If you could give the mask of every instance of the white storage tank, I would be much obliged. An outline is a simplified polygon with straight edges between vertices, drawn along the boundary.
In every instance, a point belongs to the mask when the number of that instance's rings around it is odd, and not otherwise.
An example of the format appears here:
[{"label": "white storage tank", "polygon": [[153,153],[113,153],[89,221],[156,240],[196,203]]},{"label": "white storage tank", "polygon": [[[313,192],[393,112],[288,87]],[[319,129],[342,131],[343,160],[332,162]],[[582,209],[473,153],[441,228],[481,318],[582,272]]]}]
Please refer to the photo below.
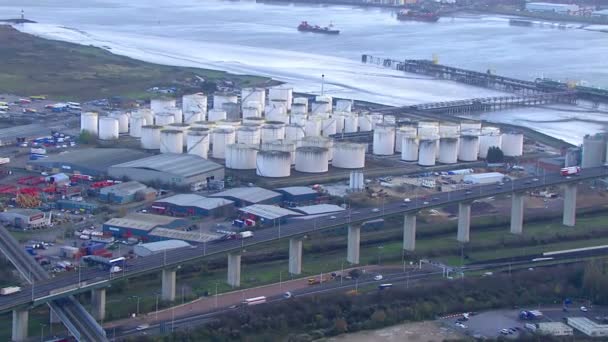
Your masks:
[{"label": "white storage tank", "polygon": [[216,128],[216,124],[215,122],[203,121],[196,121],[198,122],[194,122],[191,126],[193,128],[205,128],[211,131]]},{"label": "white storage tank", "polygon": [[280,86],[278,87],[270,88],[269,91],[269,97],[268,95],[269,100],[282,100],[286,101],[287,105],[287,110],[290,110],[293,99],[293,89],[288,87]]},{"label": "white storage tank", "polygon": [[501,149],[503,152],[504,156],[509,157],[518,157],[523,155],[523,149],[524,137],[521,132],[506,132],[502,134]]},{"label": "white storage tank", "polygon": [[142,127],[146,124],[145,118],[139,115],[138,113],[134,113],[130,118],[129,133],[131,137],[140,138],[141,138],[142,131]]},{"label": "white storage tank", "polygon": [[236,137],[235,130],[231,128],[217,128],[213,131],[212,138],[212,145],[213,143],[212,156],[213,158],[224,159],[226,155],[226,147],[231,144],[235,144]]},{"label": "white storage tank", "polygon": [[307,104],[297,103],[293,103],[291,109],[291,114],[307,114],[308,110],[308,108]]},{"label": "white storage tank", "polygon": [[328,151],[326,148],[318,147],[306,146],[308,147],[299,147],[296,149],[295,168],[296,171],[310,173],[322,173],[328,171],[328,165],[329,161],[328,156]]},{"label": "white storage tank", "polygon": [[303,126],[305,126],[308,119],[308,115],[306,114],[293,114],[293,112],[290,116],[290,123],[293,124],[297,124]]},{"label": "white storage tank", "polygon": [[175,122],[175,118],[173,114],[165,112],[163,112],[155,114],[155,124],[160,126],[164,126]]},{"label": "white storage tank", "polygon": [[496,127],[483,127],[481,131],[479,153],[479,158],[486,159],[488,151],[490,147],[502,147],[500,129]]},{"label": "white storage tank", "polygon": [[321,136],[306,136],[301,139],[298,146],[305,147],[320,147],[324,148],[328,150],[328,160],[332,161],[333,157],[333,149],[334,143],[333,139]]},{"label": "white storage tank", "polygon": [[297,142],[301,140],[301,139],[305,137],[305,133],[304,126],[296,124],[290,124],[285,126],[285,140],[288,141],[293,142]]},{"label": "white storage tank", "polygon": [[336,107],[335,111],[338,112],[351,112],[352,110],[353,100],[339,99],[336,101]]},{"label": "white storage tank", "polygon": [[402,134],[401,145],[402,145],[401,158],[402,160],[407,161],[413,162],[418,160],[419,148],[419,141],[416,132],[408,132]]},{"label": "white storage tank", "polygon": [[261,107],[260,109],[265,106],[266,94],[266,88],[241,88],[241,102],[244,111],[244,107],[248,105],[253,102],[257,102]]},{"label": "white storage tank", "polygon": [[479,135],[470,131],[466,131],[461,134],[460,139],[458,157],[459,160],[465,162],[472,162],[477,160],[479,153],[480,142]]},{"label": "white storage tank", "polygon": [[238,102],[238,97],[235,95],[227,93],[215,93],[213,96],[213,109],[220,110],[225,110],[224,105],[225,104],[237,104]]},{"label": "white storage tank", "polygon": [[[353,113],[352,114],[345,117],[344,128],[344,133],[354,133],[358,131],[359,125],[359,117],[357,114]],[[371,121],[369,121],[370,124],[368,128],[370,128],[368,131],[371,130],[371,125]]]},{"label": "white storage tank", "polygon": [[291,157],[291,164],[294,164],[295,160],[296,143],[283,140],[271,140],[273,141],[261,142],[261,149],[266,151],[271,150],[281,151],[285,152],[289,152]]},{"label": "white storage tank", "polygon": [[242,107],[242,116],[245,121],[246,118],[257,117],[262,117],[262,113],[258,106],[253,106],[248,104]]},{"label": "white storage tank", "polygon": [[99,139],[104,140],[114,140],[118,139],[119,135],[119,123],[116,118],[108,117],[103,117],[99,119]]},{"label": "white storage tank", "polygon": [[372,128],[372,130],[375,129],[376,125],[384,122],[384,115],[377,113],[371,113],[373,114],[369,114],[371,122]]},{"label": "white storage tank", "polygon": [[261,138],[261,129],[259,125],[254,125],[250,124],[248,125],[244,125],[237,128],[236,133],[236,142],[240,144],[256,145],[256,146],[260,144]]},{"label": "white storage tank", "polygon": [[280,105],[278,105],[268,104],[265,109],[265,118],[269,121],[276,121],[286,123],[288,123],[289,119],[289,117],[286,110],[284,106]]},{"label": "white storage tank", "polygon": [[336,119],[329,117],[331,118],[324,119],[322,122],[322,136],[328,137],[337,133],[337,124]]},{"label": "white storage tank", "polygon": [[323,119],[317,116],[310,116],[308,120],[306,121],[305,126],[305,132],[306,136],[321,136],[322,122]]},{"label": "white storage tank", "polygon": [[383,116],[383,120],[382,122],[386,124],[396,125],[397,122],[395,116],[391,115],[385,115]]},{"label": "white storage tank", "polygon": [[98,114],[94,112],[82,112],[81,115],[81,131],[86,131],[90,133],[95,136],[99,135],[98,134]]},{"label": "white storage tank", "polygon": [[280,140],[284,139],[285,135],[285,124],[281,122],[271,121],[267,121],[266,124],[262,125],[261,132],[261,141],[264,142],[276,140]]},{"label": "white storage tank", "polygon": [[462,131],[466,131],[477,132],[477,134],[480,134],[482,126],[482,123],[479,121],[461,121],[460,124],[460,130]]},{"label": "white storage tank", "polygon": [[214,109],[216,108],[209,110],[208,115],[208,121],[213,122],[227,119],[227,113],[225,110],[219,109]]},{"label": "white storage tank", "polygon": [[434,121],[421,121],[419,122],[418,123],[418,135],[420,136],[439,135],[439,123]]},{"label": "white storage tank", "polygon": [[155,150],[160,148],[160,139],[162,126],[154,125],[146,125],[142,127],[141,147],[144,149]]},{"label": "white storage tank", "polygon": [[453,164],[457,163],[458,157],[458,153],[459,139],[458,135],[451,135],[446,134],[440,138],[439,149],[439,157],[438,159],[439,163],[448,164]]},{"label": "white storage tank", "polygon": [[185,147],[187,143],[187,142],[185,138],[186,131],[187,131],[192,127],[188,124],[184,123],[174,123],[167,125],[166,128],[172,130],[178,130],[183,132],[184,133],[183,142],[183,146]]},{"label": "white storage tank", "polygon": [[120,112],[112,112],[108,114],[110,115],[108,116],[118,120],[119,128],[119,134],[129,133],[129,117],[126,113]]},{"label": "white storage tank", "polygon": [[351,169],[362,168],[365,166],[365,160],[366,144],[355,143],[347,142],[338,142],[334,144],[333,150],[334,148],[332,166],[339,168]]},{"label": "white storage tank", "polygon": [[182,123],[183,121],[183,113],[181,109],[182,108],[171,108],[166,110],[167,113],[173,114],[175,123]]},{"label": "white storage tank", "polygon": [[161,129],[160,146],[160,153],[183,153],[184,137],[184,132],[180,130],[172,129]]},{"label": "white storage tank", "polygon": [[[603,165],[605,161],[606,151],[607,149],[605,136],[601,134],[597,134],[595,135],[586,135],[583,139],[583,145],[582,154],[581,167],[584,168],[598,167]],[[101,124],[100,126],[100,132],[101,130]]]},{"label": "white storage tank", "polygon": [[256,173],[258,176],[275,178],[282,177],[286,177],[290,176],[291,166],[291,154],[288,152],[272,150],[268,151],[262,150],[257,153],[256,160]]},{"label": "white storage tank", "polygon": [[345,120],[347,116],[346,113],[339,113],[331,116],[335,121],[336,119],[336,133],[342,133],[344,132],[344,128]]},{"label": "white storage tank", "polygon": [[145,119],[144,124],[145,125],[153,125],[154,123],[154,115],[151,110],[152,109],[146,108],[139,108],[133,113],[137,116],[139,116]]},{"label": "white storage tank", "polygon": [[313,102],[311,108],[311,112],[316,115],[319,115],[324,116],[332,112],[332,103],[327,101],[321,100],[322,101],[317,101]]},{"label": "white storage tank", "polygon": [[251,170],[256,169],[256,159],[258,151],[257,145],[241,144],[231,144],[226,147],[226,152],[225,165],[227,168],[241,170]]},{"label": "white storage tank", "polygon": [[209,129],[200,127],[195,127],[190,129],[187,133],[187,153],[199,156],[205,159],[209,158],[208,157],[208,153],[210,144]]},{"label": "white storage tank", "polygon": [[184,123],[192,123],[198,121],[205,120],[207,111],[207,96],[203,93],[197,93],[193,94],[185,95],[182,98],[182,110],[184,118]]},{"label": "white storage tank", "polygon": [[243,125],[255,125],[259,126],[263,125],[266,121],[266,119],[261,117],[249,117],[247,118],[243,118],[243,122],[242,120]]},{"label": "white storage tank", "polygon": [[225,120],[216,121],[215,123],[217,128],[230,128],[235,129],[241,126],[241,121],[237,119],[227,119]]},{"label": "white storage tank", "polygon": [[[359,131],[364,132],[372,131],[373,130],[372,117],[368,114],[363,114],[365,115],[360,115],[358,118]],[[346,127],[346,122],[345,125]]]},{"label": "white storage tank", "polygon": [[402,143],[403,139],[402,139],[404,135],[411,135],[413,131],[413,133],[415,136],[417,131],[416,127],[408,126],[401,126],[396,129],[395,140],[395,152],[400,153],[402,152]]},{"label": "white storage tank", "polygon": [[158,113],[165,112],[169,109],[177,107],[176,106],[176,101],[175,99],[163,97],[164,98],[154,98],[150,100],[150,106],[152,113],[152,114],[156,115]]},{"label": "white storage tank", "polygon": [[436,147],[438,136],[426,136],[420,138],[419,143],[419,152],[418,165],[423,166],[434,166],[436,162]]},{"label": "white storage tank", "polygon": [[296,97],[294,98],[293,99],[293,104],[303,104],[308,105],[309,99],[305,97]]},{"label": "white storage tank", "polygon": [[395,135],[395,126],[389,124],[377,123],[373,133],[373,155],[394,155]]},{"label": "white storage tank", "polygon": [[446,122],[442,122],[439,126],[439,135],[442,137],[452,137],[460,134],[460,125],[458,124]]}]

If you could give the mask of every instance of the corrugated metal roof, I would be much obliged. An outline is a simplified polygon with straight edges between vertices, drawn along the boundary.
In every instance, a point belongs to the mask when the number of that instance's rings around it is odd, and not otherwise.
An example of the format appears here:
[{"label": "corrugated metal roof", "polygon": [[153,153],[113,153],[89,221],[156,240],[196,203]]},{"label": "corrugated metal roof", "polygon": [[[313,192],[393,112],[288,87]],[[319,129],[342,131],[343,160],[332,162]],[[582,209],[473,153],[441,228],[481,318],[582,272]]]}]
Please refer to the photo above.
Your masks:
[{"label": "corrugated metal roof", "polygon": [[148,234],[151,236],[155,236],[159,237],[175,239],[191,241],[200,243],[204,242],[208,242],[220,238],[223,234],[216,234],[208,232],[201,233],[198,231],[187,231],[158,227],[153,230]]},{"label": "corrugated metal roof", "polygon": [[254,215],[260,217],[271,220],[280,218],[288,216],[298,216],[303,214],[301,214],[291,210],[272,205],[255,204],[253,205],[241,208],[240,211]]},{"label": "corrugated metal roof", "polygon": [[273,198],[282,196],[281,194],[274,191],[269,190],[259,187],[240,187],[226,190],[215,194],[210,195],[210,197],[226,197],[237,198],[237,199],[252,203],[256,203]]},{"label": "corrugated metal roof", "polygon": [[136,246],[139,248],[143,248],[147,249],[152,252],[156,252],[173,249],[187,247],[191,246],[190,244],[184,241],[180,240],[166,240],[162,241],[140,244]]},{"label": "corrugated metal roof", "polygon": [[274,190],[286,192],[291,195],[303,195],[314,194],[318,193],[314,190],[308,187],[302,186],[294,186],[290,187],[285,187],[276,189]]},{"label": "corrugated metal roof", "polygon": [[210,198],[194,194],[176,194],[178,195],[171,196],[158,201],[155,203],[166,203],[178,206],[185,206],[196,207],[207,210],[210,210],[234,203],[233,201],[222,198]]},{"label": "corrugated metal roof", "polygon": [[145,169],[163,172],[183,177],[189,177],[224,168],[219,164],[195,155],[189,154],[174,154],[168,153],[166,154],[161,154],[112,166],[115,168],[132,168]]},{"label": "corrugated metal roof", "polygon": [[344,211],[345,209],[337,205],[329,204],[319,204],[315,205],[303,206],[292,208],[297,211],[301,212],[307,215],[312,215],[335,212]]},{"label": "corrugated metal roof", "polygon": [[113,193],[119,195],[132,194],[138,192],[138,191],[147,189],[148,187],[145,185],[136,181],[131,181],[127,182],[121,183],[100,189],[100,193],[103,194]]},{"label": "corrugated metal roof", "polygon": [[28,161],[28,164],[38,165],[52,168],[52,164],[61,163],[68,165],[70,164],[84,167],[101,172],[106,172],[109,167],[113,165],[130,161],[144,158],[151,154],[137,150],[121,148],[88,148],[69,151],[54,155],[50,155],[46,158],[37,160]]},{"label": "corrugated metal roof", "polygon": [[504,174],[497,172],[490,172],[486,173],[482,173],[465,175],[464,179],[484,179],[491,178],[502,177],[505,175]]},{"label": "corrugated metal roof", "polygon": [[123,228],[129,228],[148,231],[158,226],[169,225],[177,219],[170,217],[164,216],[151,214],[135,213],[131,213],[124,217],[120,218],[113,218],[109,220],[104,223],[105,225]]}]

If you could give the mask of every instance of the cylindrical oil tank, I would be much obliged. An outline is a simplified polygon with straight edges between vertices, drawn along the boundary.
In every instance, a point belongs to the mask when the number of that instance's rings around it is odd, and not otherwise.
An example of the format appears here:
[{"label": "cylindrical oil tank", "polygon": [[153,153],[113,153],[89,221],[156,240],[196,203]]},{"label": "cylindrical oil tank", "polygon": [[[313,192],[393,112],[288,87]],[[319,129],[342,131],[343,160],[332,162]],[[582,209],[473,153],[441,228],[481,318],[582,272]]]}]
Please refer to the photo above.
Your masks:
[{"label": "cylindrical oil tank", "polygon": [[506,132],[502,134],[501,148],[505,157],[518,157],[523,155],[523,146],[524,138],[523,133],[519,132]]},{"label": "cylindrical oil tank", "polygon": [[227,118],[227,114],[225,110],[217,109],[214,108],[214,109],[209,110],[208,115],[208,121],[213,122],[217,121],[226,120]]},{"label": "cylindrical oil tank", "polygon": [[305,126],[308,119],[308,115],[304,113],[305,114],[293,114],[293,112],[290,116],[290,123]]},{"label": "cylindrical oil tank", "polygon": [[328,156],[328,151],[326,148],[318,147],[306,146],[308,147],[298,147],[296,150],[295,167],[296,171],[310,173],[322,173],[328,171],[328,165],[329,161]]},{"label": "cylindrical oil tank", "polygon": [[98,134],[98,113],[94,112],[82,112],[81,115],[81,131],[86,131],[95,136],[99,135]]},{"label": "cylindrical oil tank", "polygon": [[480,140],[479,135],[475,134],[470,131],[467,131],[468,133],[463,132],[460,137],[458,157],[459,160],[465,162],[472,162],[477,160],[479,154]]},{"label": "cylindrical oil tank", "polygon": [[152,113],[152,114],[156,115],[158,113],[165,112],[169,109],[177,107],[176,106],[176,100],[172,98],[168,98],[164,97],[162,98],[154,98],[150,100],[150,106]]},{"label": "cylindrical oil tank", "polygon": [[458,124],[446,122],[441,122],[439,126],[439,133],[440,137],[450,137],[455,136],[460,134],[460,125]]},{"label": "cylindrical oil tank", "polygon": [[383,123],[384,119],[384,115],[382,114],[377,113],[368,114],[370,115],[372,129],[375,129],[376,125],[379,124]]},{"label": "cylindrical oil tank", "polygon": [[500,147],[502,146],[501,142],[501,138],[500,129],[496,127],[491,127],[487,126],[482,128],[480,139],[479,156],[480,158],[485,159],[487,156],[488,151],[490,147]]},{"label": "cylindrical oil tank", "polygon": [[207,111],[207,96],[203,93],[196,93],[182,96],[182,110],[184,118],[183,117],[185,123],[192,123],[198,121],[205,120]]},{"label": "cylindrical oil tank", "polygon": [[291,156],[291,164],[295,163],[295,157],[296,145],[295,143],[283,140],[271,140],[273,141],[262,142],[260,146],[262,150],[273,150],[280,151],[289,152]]},{"label": "cylindrical oil tank", "polygon": [[256,145],[256,146],[260,144],[261,138],[261,127],[258,125],[251,124],[249,125],[244,125],[237,128],[236,133],[236,142],[240,144]]},{"label": "cylindrical oil tank", "polygon": [[281,105],[278,105],[268,104],[265,109],[265,118],[269,121],[277,121],[285,123],[287,123],[289,119],[285,107]]},{"label": "cylindrical oil tank", "polygon": [[439,123],[434,121],[421,121],[419,122],[418,123],[418,135],[420,136],[439,135]]},{"label": "cylindrical oil tank", "polygon": [[181,108],[169,108],[171,109],[167,109],[166,112],[169,113],[173,114],[175,123],[182,123],[183,121],[183,113]]},{"label": "cylindrical oil tank", "polygon": [[323,119],[317,116],[310,116],[306,122],[305,125],[305,132],[306,136],[321,136],[322,122]]},{"label": "cylindrical oil tank", "polygon": [[139,108],[133,113],[137,116],[143,117],[145,119],[144,124],[145,125],[153,125],[154,123],[154,115],[151,110],[152,109],[146,108]]},{"label": "cylindrical oil tank", "polygon": [[266,119],[261,117],[247,117],[249,118],[244,118],[242,121],[243,125],[255,125],[260,126],[266,122]]},{"label": "cylindrical oil tank", "polygon": [[144,149],[155,150],[160,148],[160,139],[162,126],[154,125],[146,125],[142,127],[141,147]]},{"label": "cylindrical oil tank", "polygon": [[226,147],[231,144],[235,144],[236,137],[235,130],[231,128],[216,128],[212,134],[212,145],[213,143],[212,156],[213,158],[224,159],[226,155]]},{"label": "cylindrical oil tank", "polygon": [[375,128],[373,134],[373,155],[390,155],[394,154],[395,136],[395,126],[393,125],[378,123]]},{"label": "cylindrical oil tank", "polygon": [[407,161],[413,162],[418,160],[419,148],[419,141],[417,136],[415,132],[408,133],[402,133],[401,146],[402,144],[401,159]]},{"label": "cylindrical oil tank", "polygon": [[[583,139],[583,145],[581,167],[584,168],[598,167],[603,165],[605,160],[606,150],[606,140],[603,134],[597,134],[595,135],[586,135]],[[101,120],[100,122],[100,135],[101,133]]]},{"label": "cylindrical oil tank", "polygon": [[266,124],[262,125],[261,130],[261,141],[264,142],[276,140],[280,140],[284,139],[285,135],[285,124],[281,122],[271,121],[267,121]]},{"label": "cylindrical oil tank", "polygon": [[373,130],[372,117],[368,114],[363,114],[365,115],[360,115],[358,118],[359,131],[364,132],[372,131]]},{"label": "cylindrical oil tank", "polygon": [[365,165],[365,160],[366,144],[346,142],[338,142],[334,144],[333,150],[334,148],[332,166],[339,168],[354,169],[359,168],[363,168]]},{"label": "cylindrical oil tank", "polygon": [[336,101],[336,106],[335,111],[338,112],[351,112],[352,110],[353,100],[339,99]]},{"label": "cylindrical oil tank", "polygon": [[196,121],[198,122],[194,122],[191,126],[193,128],[205,128],[209,130],[210,132],[208,133],[211,133],[212,130],[216,128],[216,126],[217,126],[215,122],[203,121]]},{"label": "cylindrical oil tank", "polygon": [[142,131],[142,127],[146,124],[145,118],[139,115],[138,113],[134,113],[130,118],[129,133],[131,137],[140,138],[141,138]]},{"label": "cylindrical oil tank", "polygon": [[286,177],[290,176],[291,166],[291,155],[289,152],[272,150],[268,151],[261,150],[257,153],[256,162],[256,173],[258,176],[275,178],[280,177]]},{"label": "cylindrical oil tank", "polygon": [[321,136],[306,136],[300,140],[299,146],[304,147],[310,147],[308,146],[326,148],[328,151],[328,160],[332,161],[333,157],[333,149],[334,143],[333,139]]},{"label": "cylindrical oil tank", "polygon": [[116,118],[108,117],[103,117],[99,119],[99,139],[104,140],[113,140],[118,139],[119,135],[119,123]]},{"label": "cylindrical oil tank", "polygon": [[119,124],[119,133],[121,134],[130,132],[129,131],[129,117],[126,113],[120,112],[111,112],[108,116],[117,119]]},{"label": "cylindrical oil tank", "polygon": [[294,97],[292,103],[295,104],[303,104],[308,105],[309,99],[305,97]]},{"label": "cylindrical oil tank", "polygon": [[301,139],[305,137],[305,133],[304,126],[296,124],[290,124],[285,126],[285,140],[288,141],[293,142],[297,142],[301,140]]},{"label": "cylindrical oil tank", "polygon": [[333,118],[336,122],[336,133],[343,133],[344,131],[344,126],[345,118],[348,116],[346,115],[348,114],[340,112],[342,113],[334,114],[330,117]]},{"label": "cylindrical oil tank", "polygon": [[337,133],[337,124],[336,119],[330,117],[326,119],[322,120],[322,136],[328,137]]},{"label": "cylindrical oil tank", "polygon": [[265,107],[266,93],[266,88],[241,88],[241,102],[243,109],[251,102],[257,102],[261,106],[260,111],[261,115],[261,108]]},{"label": "cylindrical oil tank", "polygon": [[284,112],[287,113],[288,110],[286,109],[288,108],[287,103],[285,100],[279,99],[269,100],[269,105],[276,108],[281,107],[283,107]]},{"label": "cylindrical oil tank", "polygon": [[223,120],[217,121],[215,123],[217,128],[231,128],[235,129],[241,126],[242,124],[240,120],[236,119],[225,119],[227,120]]},{"label": "cylindrical oil tank", "polygon": [[383,120],[382,122],[386,124],[396,125],[397,122],[395,116],[393,115],[385,115],[383,116]]},{"label": "cylindrical oil tank", "polygon": [[438,139],[438,136],[426,136],[420,138],[419,143],[419,152],[418,165],[423,166],[434,166],[436,162],[436,143]]},{"label": "cylindrical oil tank", "polygon": [[460,130],[463,131],[468,131],[477,132],[478,135],[481,132],[482,124],[480,121],[461,121],[460,124]]},{"label": "cylindrical oil tank", "polygon": [[254,117],[262,117],[262,113],[257,106],[244,105],[242,109],[242,115],[243,119]]},{"label": "cylindrical oil tank", "polygon": [[[354,133],[358,131],[359,125],[359,118],[360,118],[357,114],[353,113],[345,117],[344,128],[344,133]],[[371,121],[369,127],[371,131]]]},{"label": "cylindrical oil tank", "polygon": [[182,141],[183,139],[183,146],[185,147],[187,143],[186,139],[185,138],[186,131],[187,131],[192,127],[188,124],[184,123],[173,123],[166,126],[166,129],[174,130],[178,130],[183,132],[184,134]]},{"label": "cylindrical oil tank", "polygon": [[311,108],[311,112],[316,115],[320,115],[324,116],[332,112],[332,106],[331,102],[330,102],[322,100],[321,101],[317,101],[313,102]]},{"label": "cylindrical oil tank", "polygon": [[402,152],[402,139],[404,135],[409,135],[413,133],[415,136],[417,131],[416,127],[408,126],[401,126],[396,129],[395,138],[395,152],[400,153]]},{"label": "cylindrical oil tank", "polygon": [[209,129],[200,127],[195,127],[190,129],[187,133],[187,148],[186,150],[188,154],[197,155],[205,159],[209,158],[208,157],[208,153],[210,144]]},{"label": "cylindrical oil tank", "polygon": [[274,87],[269,89],[269,97],[268,95],[269,100],[282,100],[286,101],[287,105],[286,109],[289,110],[291,109],[291,105],[293,100],[293,89],[288,87],[280,86],[278,87]]},{"label": "cylindrical oil tank", "polygon": [[160,126],[164,126],[175,122],[175,118],[173,114],[165,112],[163,112],[155,114],[155,124]]},{"label": "cylindrical oil tank", "polygon": [[439,157],[438,159],[439,163],[448,164],[453,164],[457,163],[458,159],[458,153],[459,139],[458,135],[447,135],[440,137],[439,150]]},{"label": "cylindrical oil tank", "polygon": [[229,103],[237,104],[238,102],[238,97],[235,95],[227,93],[215,93],[213,96],[213,109],[221,110],[225,110],[224,108],[224,104]]},{"label": "cylindrical oil tank", "polygon": [[161,129],[160,144],[160,153],[183,153],[184,137],[184,132],[180,130],[172,129]]},{"label": "cylindrical oil tank", "polygon": [[307,104],[297,103],[293,103],[291,109],[291,114],[307,114],[308,110]]},{"label": "cylindrical oil tank", "polygon": [[225,166],[230,169],[245,170],[251,170],[256,169],[256,159],[258,151],[257,145],[241,144],[231,144],[226,147],[226,151]]}]

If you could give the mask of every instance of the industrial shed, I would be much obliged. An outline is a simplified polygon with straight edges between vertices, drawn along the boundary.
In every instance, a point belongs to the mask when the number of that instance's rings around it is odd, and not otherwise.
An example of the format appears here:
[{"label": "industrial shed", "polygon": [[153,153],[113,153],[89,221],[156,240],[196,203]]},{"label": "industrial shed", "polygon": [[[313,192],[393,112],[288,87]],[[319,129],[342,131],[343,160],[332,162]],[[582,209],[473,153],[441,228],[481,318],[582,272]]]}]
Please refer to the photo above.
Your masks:
[{"label": "industrial shed", "polygon": [[254,204],[276,204],[281,202],[282,196],[280,193],[259,187],[241,187],[239,188],[234,188],[210,195],[210,197],[219,197],[228,199],[234,201],[237,206],[241,207]]},{"label": "industrial shed", "polygon": [[149,239],[148,235],[154,228],[161,227],[173,229],[181,229],[185,228],[191,223],[187,220],[158,215],[138,213],[132,213],[120,218],[113,218],[107,221],[103,225],[103,232],[119,238],[125,238],[134,237],[146,241]]},{"label": "industrial shed", "polygon": [[149,199],[154,199],[149,197],[154,196],[155,192],[148,191],[150,188],[143,184],[135,181],[130,181],[128,182],[121,183],[100,189],[99,194],[99,199],[102,201],[121,204],[133,202],[139,200],[145,200],[147,195]]},{"label": "industrial shed", "polygon": [[306,215],[315,215],[332,213],[344,211],[345,209],[340,206],[332,204],[317,204],[319,205],[301,206],[292,208],[292,210],[302,213]]},{"label": "industrial shed", "polygon": [[46,171],[52,173],[64,172],[73,174],[76,173],[93,176],[102,176],[108,174],[108,169],[113,165],[147,157],[151,154],[137,150],[120,148],[89,148],[69,151],[54,155],[49,155],[47,158],[27,161],[28,168],[39,171]]},{"label": "industrial shed", "polygon": [[191,245],[185,241],[177,240],[167,240],[163,241],[139,244],[134,247],[134,253],[139,257],[144,257],[152,255],[179,248],[190,247]]},{"label": "industrial shed", "polygon": [[164,198],[153,203],[152,209],[155,213],[176,216],[212,216],[216,217],[223,216],[228,216],[234,212],[234,201],[223,198],[211,198],[193,194],[179,194],[170,197]]},{"label": "industrial shed", "polygon": [[279,220],[283,221],[290,217],[303,215],[300,213],[274,205],[254,204],[256,205],[247,206],[240,209],[239,210],[245,218],[252,219],[256,221],[266,221]]},{"label": "industrial shed", "polygon": [[109,176],[119,179],[125,177],[134,180],[146,183],[156,182],[167,185],[188,186],[188,187],[201,182],[206,183],[216,180],[224,180],[224,166],[196,155],[190,154],[178,154],[166,153],[114,165],[109,168]]},{"label": "industrial shed", "polygon": [[302,186],[291,186],[293,187],[288,187],[273,189],[283,195],[283,202],[288,205],[293,206],[301,204],[308,204],[316,202],[319,196],[318,192],[308,187]]},{"label": "industrial shed", "polygon": [[47,226],[51,223],[51,214],[47,215],[43,212],[39,210],[35,209],[19,209],[12,209],[4,212],[0,212],[0,223],[9,225],[26,230],[27,229],[32,229]]}]

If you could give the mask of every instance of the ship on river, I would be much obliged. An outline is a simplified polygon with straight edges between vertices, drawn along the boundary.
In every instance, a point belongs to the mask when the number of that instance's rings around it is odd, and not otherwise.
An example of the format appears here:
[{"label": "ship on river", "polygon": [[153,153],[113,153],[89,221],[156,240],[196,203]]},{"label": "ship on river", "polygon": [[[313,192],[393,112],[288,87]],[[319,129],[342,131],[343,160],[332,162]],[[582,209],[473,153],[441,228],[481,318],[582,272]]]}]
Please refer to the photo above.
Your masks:
[{"label": "ship on river", "polygon": [[426,11],[420,11],[408,9],[404,9],[397,13],[397,19],[403,21],[418,21],[433,22],[437,22],[440,17],[436,12]]},{"label": "ship on river", "polygon": [[327,34],[336,35],[340,33],[340,31],[335,29],[333,29],[333,25],[330,24],[329,26],[325,27],[321,27],[317,25],[310,25],[307,21],[303,21],[297,26],[298,31],[305,32],[309,32]]}]

